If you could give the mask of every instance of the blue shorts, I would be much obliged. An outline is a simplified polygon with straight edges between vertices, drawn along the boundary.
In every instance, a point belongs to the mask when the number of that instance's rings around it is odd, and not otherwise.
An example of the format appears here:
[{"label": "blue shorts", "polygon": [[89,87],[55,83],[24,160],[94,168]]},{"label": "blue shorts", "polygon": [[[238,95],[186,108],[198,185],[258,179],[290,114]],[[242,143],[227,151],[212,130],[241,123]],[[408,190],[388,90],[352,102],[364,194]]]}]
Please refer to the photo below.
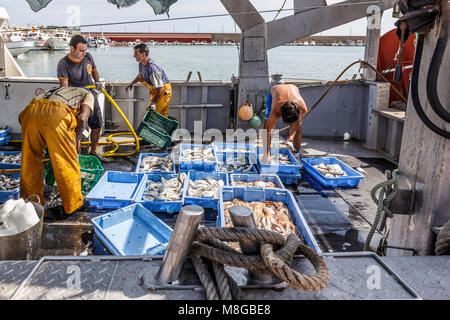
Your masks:
[{"label": "blue shorts", "polygon": [[103,127],[104,124],[100,107],[98,100],[97,92],[94,90],[90,90],[94,97],[94,109],[92,115],[89,117],[88,122],[90,129],[97,129]]},{"label": "blue shorts", "polygon": [[269,92],[269,93],[266,99],[265,115],[265,119],[268,119],[271,111],[272,99],[272,97],[270,91]]}]

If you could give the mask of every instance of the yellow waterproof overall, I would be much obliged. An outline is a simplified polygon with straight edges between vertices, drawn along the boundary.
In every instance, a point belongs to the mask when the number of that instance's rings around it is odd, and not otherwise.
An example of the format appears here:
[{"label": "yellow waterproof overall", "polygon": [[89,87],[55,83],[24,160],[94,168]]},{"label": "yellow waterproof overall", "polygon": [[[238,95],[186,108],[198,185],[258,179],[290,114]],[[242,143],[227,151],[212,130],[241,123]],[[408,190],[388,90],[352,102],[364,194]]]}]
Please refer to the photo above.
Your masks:
[{"label": "yellow waterproof overall", "polygon": [[[172,91],[171,84],[167,82],[164,86],[164,91],[156,104],[156,111],[162,115],[166,117],[168,116],[169,103],[170,103],[172,95]],[[157,91],[153,86],[145,81],[140,82],[149,89],[150,101],[152,101],[156,95]]]},{"label": "yellow waterproof overall", "polygon": [[83,203],[83,197],[81,191],[81,182],[80,167],[76,147],[76,133],[77,121],[73,110],[63,103],[45,99],[37,100],[33,99],[19,116],[22,135],[22,155],[20,185],[21,198],[25,198],[32,194],[36,194],[40,197],[42,205],[46,204],[43,196],[44,186],[44,154],[46,144],[49,154],[65,213],[71,213],[80,207]]}]

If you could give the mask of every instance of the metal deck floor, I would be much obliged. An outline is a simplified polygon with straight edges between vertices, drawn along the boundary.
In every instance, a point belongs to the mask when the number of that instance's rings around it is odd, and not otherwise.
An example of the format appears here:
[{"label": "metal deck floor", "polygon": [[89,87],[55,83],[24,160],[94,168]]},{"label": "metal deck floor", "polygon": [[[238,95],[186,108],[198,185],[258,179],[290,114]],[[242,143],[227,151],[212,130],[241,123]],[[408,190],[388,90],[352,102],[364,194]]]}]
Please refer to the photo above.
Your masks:
[{"label": "metal deck floor", "polygon": [[[112,258],[98,257],[55,257],[56,261],[52,261],[52,257],[48,257],[49,261],[0,261],[0,299],[35,300],[58,300],[62,299],[87,300],[127,300],[131,299],[146,300],[205,300],[205,293],[192,269],[191,263],[186,263],[182,273],[182,278],[190,280],[182,280],[178,286],[161,286],[152,289],[145,285],[143,276],[149,272],[154,274],[158,269],[162,258],[153,259],[138,257],[130,257]],[[330,281],[327,287],[319,292],[307,292],[300,290],[294,290],[289,287],[282,290],[241,286],[247,300],[412,300],[420,299],[433,300],[450,300],[450,271],[448,267],[450,260],[449,256],[403,257],[378,258],[366,253],[326,254],[324,260],[330,271]],[[305,259],[298,257],[294,259],[293,268],[303,273],[313,273],[313,268]]]}]

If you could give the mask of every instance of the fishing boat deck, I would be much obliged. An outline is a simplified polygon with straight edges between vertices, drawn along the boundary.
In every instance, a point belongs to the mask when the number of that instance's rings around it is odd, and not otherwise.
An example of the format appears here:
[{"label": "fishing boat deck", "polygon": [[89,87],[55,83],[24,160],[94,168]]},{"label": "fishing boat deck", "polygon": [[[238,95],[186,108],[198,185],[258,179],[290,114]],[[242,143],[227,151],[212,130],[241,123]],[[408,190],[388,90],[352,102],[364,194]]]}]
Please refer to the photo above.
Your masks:
[{"label": "fishing boat deck", "polygon": [[[312,299],[446,299],[450,298],[449,283],[448,257],[380,257],[370,252],[361,252],[368,232],[375,217],[376,206],[370,197],[370,190],[378,183],[385,180],[385,170],[392,170],[397,166],[386,160],[380,153],[366,149],[358,141],[333,141],[304,137],[302,145],[302,157],[334,156],[354,168],[361,167],[367,172],[357,188],[322,188],[305,170],[301,171],[302,177],[298,185],[286,185],[294,194],[302,213],[324,254],[324,260],[330,271],[330,284],[318,294],[288,288],[276,288],[280,284],[264,287],[241,284],[247,299],[307,300]],[[205,294],[190,263],[186,263],[179,286],[156,286],[144,282],[145,275],[157,271],[161,262],[162,256],[144,257],[113,257],[105,250],[93,247],[94,232],[90,219],[106,212],[89,208],[62,222],[45,222],[41,247],[41,260],[31,261],[0,261],[0,299],[148,299],[152,300],[171,299],[205,299]],[[139,154],[125,158],[116,158],[103,162],[104,170],[135,171]],[[67,267],[73,265],[80,267],[82,278],[81,288],[70,289],[67,285]],[[312,266],[303,257],[297,256],[293,268],[303,273],[314,273]],[[370,287],[368,278],[374,265],[381,270],[381,287]],[[155,147],[143,144],[139,152],[159,152]],[[376,234],[371,244],[376,248],[380,234]],[[121,145],[122,151],[132,150],[133,145]],[[164,221],[173,227],[176,220],[172,218]],[[176,153],[178,146],[171,148]]]}]

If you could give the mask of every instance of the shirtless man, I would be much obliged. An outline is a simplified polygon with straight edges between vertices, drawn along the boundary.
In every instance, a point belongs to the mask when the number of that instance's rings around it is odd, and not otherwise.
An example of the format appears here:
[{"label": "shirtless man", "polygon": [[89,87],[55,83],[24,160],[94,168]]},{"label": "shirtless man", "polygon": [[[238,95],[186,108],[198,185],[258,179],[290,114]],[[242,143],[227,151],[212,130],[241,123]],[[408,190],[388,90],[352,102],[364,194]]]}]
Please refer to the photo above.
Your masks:
[{"label": "shirtless man", "polygon": [[280,84],[272,87],[266,101],[265,123],[264,127],[266,130],[266,139],[263,139],[263,154],[262,163],[270,163],[270,156],[271,134],[278,120],[282,118],[283,122],[290,125],[290,130],[289,135],[286,141],[293,143],[294,150],[294,154],[298,159],[302,138],[302,134],[301,129],[302,119],[305,115],[307,111],[306,105],[296,86],[289,84]]}]

